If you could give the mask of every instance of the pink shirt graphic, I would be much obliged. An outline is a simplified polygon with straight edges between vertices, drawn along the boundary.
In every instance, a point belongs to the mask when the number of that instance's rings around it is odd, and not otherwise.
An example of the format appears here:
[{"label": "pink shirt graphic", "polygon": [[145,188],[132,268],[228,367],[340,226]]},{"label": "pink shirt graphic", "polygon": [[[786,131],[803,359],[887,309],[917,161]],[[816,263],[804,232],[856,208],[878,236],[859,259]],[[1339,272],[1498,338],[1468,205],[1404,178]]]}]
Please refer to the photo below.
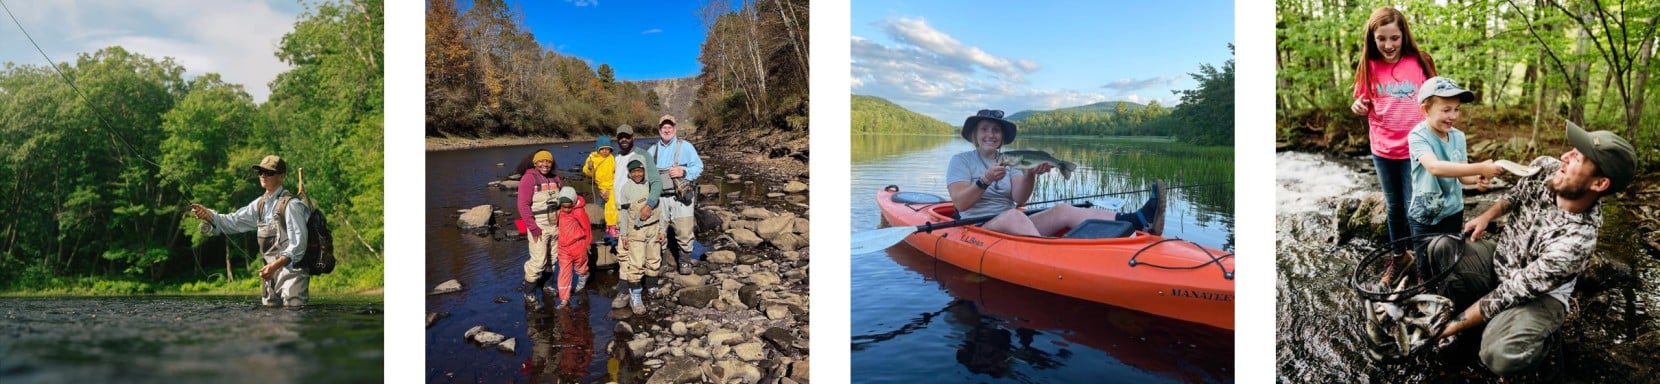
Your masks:
[{"label": "pink shirt graphic", "polygon": [[1372,83],[1368,85],[1374,95],[1366,96],[1361,87],[1355,87],[1354,98],[1370,97],[1372,102],[1371,110],[1367,117],[1370,128],[1369,135],[1372,153],[1386,159],[1404,160],[1409,158],[1409,148],[1407,144],[1407,137],[1413,127],[1426,118],[1416,101],[1416,93],[1420,86],[1427,78],[1416,56],[1404,56],[1394,64],[1378,60],[1368,60]]}]

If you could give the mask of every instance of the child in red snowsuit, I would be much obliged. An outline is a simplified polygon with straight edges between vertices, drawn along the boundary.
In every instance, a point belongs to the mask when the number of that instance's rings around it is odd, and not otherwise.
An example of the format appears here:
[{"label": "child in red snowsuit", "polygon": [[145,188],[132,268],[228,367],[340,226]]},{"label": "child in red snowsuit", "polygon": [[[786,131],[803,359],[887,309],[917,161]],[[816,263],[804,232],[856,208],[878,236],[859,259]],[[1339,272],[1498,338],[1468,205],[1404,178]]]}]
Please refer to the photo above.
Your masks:
[{"label": "child in red snowsuit", "polygon": [[589,276],[588,250],[592,241],[591,220],[584,208],[586,201],[567,185],[560,190],[559,197],[560,207],[557,213],[558,232],[557,241],[558,284],[559,308],[563,308],[569,303],[572,290],[572,274],[565,271],[574,271],[576,283],[575,290],[582,290]]}]

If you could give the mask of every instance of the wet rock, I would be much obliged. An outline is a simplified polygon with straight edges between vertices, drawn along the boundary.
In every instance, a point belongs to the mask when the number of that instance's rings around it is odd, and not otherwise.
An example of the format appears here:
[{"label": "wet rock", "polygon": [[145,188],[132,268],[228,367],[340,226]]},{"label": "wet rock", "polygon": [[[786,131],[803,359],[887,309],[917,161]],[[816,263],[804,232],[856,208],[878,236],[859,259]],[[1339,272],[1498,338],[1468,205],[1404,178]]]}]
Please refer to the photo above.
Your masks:
[{"label": "wet rock", "polygon": [[670,275],[675,284],[684,287],[688,287],[705,285],[708,277],[706,276],[694,274],[682,275],[676,273]]},{"label": "wet rock", "polygon": [[798,193],[806,191],[808,188],[807,184],[799,182],[800,181],[790,180],[784,187],[784,191],[787,193]]},{"label": "wet rock", "polygon": [[501,188],[511,190],[517,190],[520,184],[520,181],[516,180],[507,180],[500,183]]},{"label": "wet rock", "polygon": [[[508,176],[507,179],[512,180],[520,180],[523,174],[522,173],[520,174],[513,174]],[[499,163],[498,166],[500,166]]]},{"label": "wet rock", "polygon": [[507,303],[511,301],[511,300],[507,298],[502,296],[497,296],[499,297],[495,297],[493,301],[496,303]]},{"label": "wet rock", "polygon": [[754,233],[745,229],[738,228],[727,232],[739,246],[749,247],[753,247],[760,244],[764,241]]},{"label": "wet rock", "polygon": [[465,338],[479,343],[486,346],[493,346],[501,343],[507,339],[503,335],[489,331],[481,324],[470,329],[463,334]]},{"label": "wet rock", "polygon": [[704,184],[699,187],[700,191],[700,195],[706,195],[704,196],[712,195],[716,195],[720,193],[720,189],[719,186],[711,184]]},{"label": "wet rock", "polygon": [[791,350],[791,346],[797,339],[787,330],[777,327],[772,327],[763,332],[761,338],[769,344],[776,350],[786,352]]},{"label": "wet rock", "polygon": [[676,321],[671,324],[670,329],[671,333],[677,336],[685,336],[688,331],[687,327],[685,323],[680,321]]},{"label": "wet rock", "polygon": [[693,213],[694,219],[696,227],[700,229],[713,228],[720,228],[725,229],[725,223],[727,219],[716,211],[712,209],[707,209],[707,207],[701,207]]},{"label": "wet rock", "polygon": [[751,219],[764,219],[771,218],[776,215],[772,212],[762,208],[752,208],[743,209],[740,213],[740,216]]},{"label": "wet rock", "polygon": [[642,364],[647,367],[652,369],[656,369],[661,367],[665,365],[665,363],[662,359],[649,359],[643,362]]},{"label": "wet rock", "polygon": [[491,226],[493,219],[492,213],[493,207],[487,204],[475,207],[460,215],[458,219],[458,226],[462,229],[476,229]]},{"label": "wet rock", "polygon": [[720,251],[708,252],[706,255],[706,260],[712,263],[723,264],[731,264],[736,262],[737,256],[735,252],[727,250],[722,250]]},{"label": "wet rock", "polygon": [[500,350],[510,353],[516,353],[516,338],[511,338],[495,345]]},{"label": "wet rock", "polygon": [[655,370],[645,382],[649,384],[666,384],[703,382],[703,368],[699,362],[687,357],[671,357],[663,360],[663,365]]},{"label": "wet rock", "polygon": [[789,378],[803,383],[809,382],[810,374],[810,362],[806,359],[805,359],[791,363],[789,369],[790,373]]},{"label": "wet rock", "polygon": [[677,301],[680,305],[701,308],[705,308],[709,306],[710,302],[719,296],[719,292],[716,286],[703,285],[683,289],[679,291]]},{"label": "wet rock", "polygon": [[778,192],[770,192],[766,194],[766,197],[771,198],[778,198],[783,197],[787,194],[779,192]]},{"label": "wet rock", "polygon": [[457,292],[462,290],[463,288],[457,279],[451,279],[436,286],[428,295],[434,295]]},{"label": "wet rock", "polygon": [[751,341],[753,342],[742,343],[732,347],[734,353],[742,360],[752,362],[761,360],[766,358],[763,342],[757,341]]},{"label": "wet rock", "polygon": [[755,285],[746,285],[739,289],[738,294],[741,302],[746,306],[750,308],[756,308],[760,303],[759,287]]},{"label": "wet rock", "polygon": [[652,347],[654,343],[653,339],[649,337],[637,337],[637,338],[626,343],[629,349],[629,350],[636,354],[645,355]]},{"label": "wet rock", "polygon": [[725,383],[737,382],[750,383],[757,383],[761,378],[761,373],[759,369],[753,365],[737,360],[725,359],[715,363],[712,370],[718,382]]},{"label": "wet rock", "polygon": [[427,315],[426,319],[426,323],[429,328],[437,321],[443,318],[448,316],[448,312],[432,312]]}]

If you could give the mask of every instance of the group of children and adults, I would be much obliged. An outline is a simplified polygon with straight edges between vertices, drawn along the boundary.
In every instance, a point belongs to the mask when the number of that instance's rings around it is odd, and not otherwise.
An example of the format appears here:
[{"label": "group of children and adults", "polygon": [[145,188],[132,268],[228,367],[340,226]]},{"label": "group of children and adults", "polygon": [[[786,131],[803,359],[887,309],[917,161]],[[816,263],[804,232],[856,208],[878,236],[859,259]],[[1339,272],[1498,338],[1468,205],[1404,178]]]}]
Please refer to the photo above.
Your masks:
[{"label": "group of children and adults", "polygon": [[[1466,145],[1468,133],[1459,128],[1464,110],[1478,97],[1437,72],[1433,59],[1416,45],[1406,17],[1396,8],[1386,7],[1375,9],[1365,27],[1364,56],[1357,66],[1351,111],[1368,119],[1371,154],[1386,201],[1388,231],[1393,254],[1382,280],[1431,277],[1431,260],[1448,260],[1451,255],[1461,253],[1442,289],[1461,311],[1442,329],[1440,345],[1448,345],[1467,330],[1479,330],[1479,361],[1497,375],[1507,376],[1537,369],[1548,353],[1547,340],[1565,321],[1576,280],[1590,262],[1602,221],[1599,199],[1622,191],[1631,183],[1638,165],[1632,144],[1610,131],[1588,132],[1571,122],[1564,124],[1569,148],[1558,157],[1538,157],[1528,165],[1538,170],[1520,178],[1492,207],[1473,219],[1464,220],[1464,185],[1485,192],[1506,169],[1489,160],[1472,162]],[[1494,218],[1509,214],[1505,232],[1497,243],[1483,238]],[[1429,241],[1433,234],[1463,235],[1467,241]]]},{"label": "group of children and adults", "polygon": [[[694,146],[677,135],[677,122],[672,115],[664,115],[658,121],[659,142],[648,149],[636,150],[633,127],[625,124],[618,127],[613,137],[599,137],[596,147],[583,164],[582,173],[594,181],[596,203],[603,206],[604,229],[602,246],[614,246],[618,260],[619,292],[613,303],[614,308],[629,307],[634,314],[644,312],[642,277],[659,276],[664,266],[662,255],[670,252],[668,238],[671,230],[677,244],[676,270],[681,274],[692,274],[692,252],[695,233],[694,212],[695,194],[677,193],[676,185],[689,185],[703,172],[703,164]],[[557,165],[551,151],[537,149],[521,167],[522,171],[516,205],[529,242],[529,256],[524,265],[524,280],[520,288],[527,303],[539,308],[549,301],[561,310],[570,304],[572,292],[584,290],[590,277],[588,257],[596,235],[585,205],[591,203],[556,174]],[[541,299],[536,298],[539,290],[544,292]]]}]

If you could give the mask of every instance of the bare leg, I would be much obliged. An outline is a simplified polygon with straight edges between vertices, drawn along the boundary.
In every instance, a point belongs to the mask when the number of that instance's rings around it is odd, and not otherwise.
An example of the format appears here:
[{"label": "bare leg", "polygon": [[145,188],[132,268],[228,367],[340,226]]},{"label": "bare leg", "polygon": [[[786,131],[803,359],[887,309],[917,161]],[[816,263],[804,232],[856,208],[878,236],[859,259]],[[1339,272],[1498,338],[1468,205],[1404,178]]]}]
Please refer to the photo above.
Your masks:
[{"label": "bare leg", "polygon": [[1014,209],[1010,209],[1000,214],[993,219],[987,222],[984,226],[987,230],[1019,236],[1040,236],[1038,229],[1034,224],[1032,218],[1029,218],[1024,212]]},{"label": "bare leg", "polygon": [[1098,219],[1112,221],[1116,219],[1117,213],[1104,210],[1083,208],[1065,204],[1055,206],[1044,211],[1031,215],[1030,220],[1038,232],[1043,236],[1054,236],[1064,229],[1072,227],[1090,219]]}]

